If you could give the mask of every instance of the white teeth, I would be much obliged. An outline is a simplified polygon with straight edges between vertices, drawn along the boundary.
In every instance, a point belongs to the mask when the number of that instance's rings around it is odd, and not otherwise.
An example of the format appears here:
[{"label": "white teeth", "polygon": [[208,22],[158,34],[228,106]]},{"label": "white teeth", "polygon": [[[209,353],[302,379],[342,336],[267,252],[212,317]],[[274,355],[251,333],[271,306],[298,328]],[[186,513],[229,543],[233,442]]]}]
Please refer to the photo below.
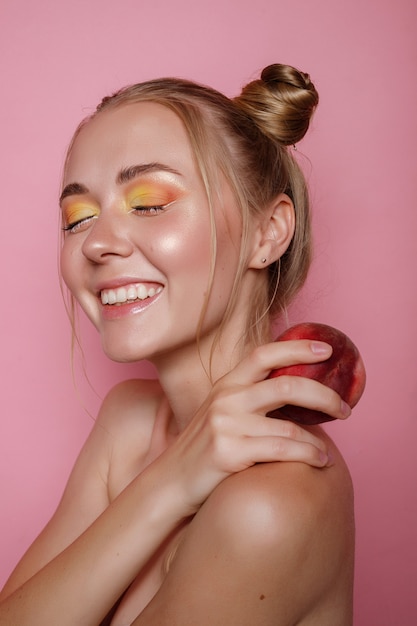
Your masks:
[{"label": "white teeth", "polygon": [[137,299],[142,300],[152,297],[162,291],[161,285],[157,288],[151,287],[149,289],[143,284],[137,284],[135,285],[131,285],[127,287],[120,287],[115,290],[110,289],[102,290],[101,293],[101,301],[103,305],[107,305],[122,304],[128,301],[133,301]]},{"label": "white teeth", "polygon": [[118,288],[116,291],[116,300],[118,303],[122,303],[126,301],[127,299],[127,292],[125,288]]},{"label": "white teeth", "polygon": [[137,291],[137,295],[139,299],[143,300],[147,298],[148,296],[148,292],[147,288],[143,285],[139,285]]},{"label": "white teeth", "polygon": [[132,286],[128,288],[127,293],[127,299],[130,300],[135,300],[137,296],[137,292],[135,288],[135,287]]},{"label": "white teeth", "polygon": [[113,291],[108,293],[108,304],[115,304],[117,300],[116,293]]}]

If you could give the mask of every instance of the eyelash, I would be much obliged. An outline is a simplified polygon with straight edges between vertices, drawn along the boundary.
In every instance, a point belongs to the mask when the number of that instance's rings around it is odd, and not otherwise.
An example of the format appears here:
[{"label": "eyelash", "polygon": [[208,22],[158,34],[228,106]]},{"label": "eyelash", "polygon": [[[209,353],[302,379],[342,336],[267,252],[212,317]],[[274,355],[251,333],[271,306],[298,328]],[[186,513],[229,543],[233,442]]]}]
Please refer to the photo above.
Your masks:
[{"label": "eyelash", "polygon": [[151,215],[155,215],[159,213],[165,209],[165,205],[158,205],[146,206],[138,205],[132,207],[131,211],[134,212]]},{"label": "eyelash", "polygon": [[79,228],[93,219],[95,219],[99,216],[93,215],[74,222],[62,227],[63,232],[76,233]]}]

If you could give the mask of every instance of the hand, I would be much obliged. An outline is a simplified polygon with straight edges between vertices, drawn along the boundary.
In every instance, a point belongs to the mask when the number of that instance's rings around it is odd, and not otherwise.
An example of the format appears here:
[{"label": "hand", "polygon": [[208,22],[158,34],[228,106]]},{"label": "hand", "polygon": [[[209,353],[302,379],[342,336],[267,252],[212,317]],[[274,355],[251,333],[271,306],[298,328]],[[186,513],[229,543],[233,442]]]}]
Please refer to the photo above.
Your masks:
[{"label": "hand", "polygon": [[184,496],[190,509],[189,514],[194,513],[217,485],[228,476],[261,462],[292,461],[304,462],[316,467],[323,467],[329,463],[326,444],[309,430],[289,421],[269,418],[265,416],[269,410],[288,404],[295,404],[322,411],[339,419],[347,418],[346,407],[337,393],[314,380],[291,376],[265,379],[271,369],[299,363],[311,363],[323,360],[330,356],[331,348],[328,344],[306,340],[269,343],[257,348],[230,372],[214,384],[207,398],[192,420],[171,446],[160,456],[160,462],[169,464],[168,475],[182,485]]}]

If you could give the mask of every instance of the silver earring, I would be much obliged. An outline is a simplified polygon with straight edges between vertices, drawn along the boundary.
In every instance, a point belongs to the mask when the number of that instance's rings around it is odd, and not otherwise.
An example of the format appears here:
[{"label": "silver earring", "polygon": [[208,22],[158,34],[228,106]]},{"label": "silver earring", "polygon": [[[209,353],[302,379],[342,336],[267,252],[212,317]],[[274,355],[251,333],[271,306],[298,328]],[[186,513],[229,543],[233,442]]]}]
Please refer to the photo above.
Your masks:
[{"label": "silver earring", "polygon": [[266,263],[267,260],[264,256],[262,259],[261,257],[261,262],[262,264]]}]

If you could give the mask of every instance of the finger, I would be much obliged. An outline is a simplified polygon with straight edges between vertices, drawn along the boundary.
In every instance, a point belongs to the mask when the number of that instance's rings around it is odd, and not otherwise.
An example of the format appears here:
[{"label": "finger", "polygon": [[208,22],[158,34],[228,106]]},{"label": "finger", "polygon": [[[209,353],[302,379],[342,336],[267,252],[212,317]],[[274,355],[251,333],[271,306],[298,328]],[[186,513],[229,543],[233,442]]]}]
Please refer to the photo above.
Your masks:
[{"label": "finger", "polygon": [[256,437],[248,439],[245,445],[245,460],[249,466],[261,462],[272,462],[287,461],[302,462],[317,467],[323,467],[331,462],[327,450],[317,446],[312,443],[295,440],[291,438],[276,436],[267,436],[265,437]]},{"label": "finger", "polygon": [[[242,432],[243,438],[258,438],[269,437],[276,438],[276,437],[288,439],[312,445],[326,453],[327,447],[322,439],[309,430],[291,421],[283,419],[274,419],[257,415],[248,414],[247,416],[243,416],[241,423],[243,428]],[[236,422],[234,426],[236,431]]]},{"label": "finger", "polygon": [[256,348],[235,367],[224,379],[232,383],[237,381],[241,384],[246,384],[263,380],[267,377],[271,370],[302,363],[315,363],[325,360],[331,356],[332,348],[328,343],[309,340],[295,340],[293,341],[281,341],[265,344]]},{"label": "finger", "polygon": [[265,414],[272,410],[278,409],[287,404],[294,405],[322,412],[336,419],[344,419],[350,415],[351,409],[341,398],[337,392],[316,380],[297,376],[280,376],[275,378],[264,380],[248,388],[245,395],[247,410]]}]

